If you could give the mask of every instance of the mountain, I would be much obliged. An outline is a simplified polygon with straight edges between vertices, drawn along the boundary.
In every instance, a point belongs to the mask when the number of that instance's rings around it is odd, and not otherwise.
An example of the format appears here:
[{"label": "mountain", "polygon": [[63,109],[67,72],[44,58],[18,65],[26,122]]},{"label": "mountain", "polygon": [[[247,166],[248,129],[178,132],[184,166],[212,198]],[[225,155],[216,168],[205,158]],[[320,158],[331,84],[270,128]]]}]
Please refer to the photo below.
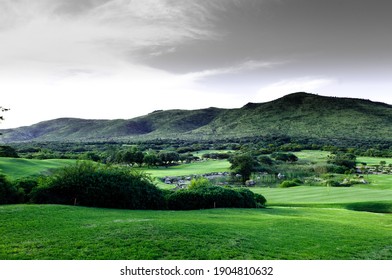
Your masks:
[{"label": "mountain", "polygon": [[293,137],[347,139],[392,139],[392,105],[360,99],[328,97],[302,92],[290,94],[271,102],[261,103],[249,103],[241,108],[229,109],[210,108],[197,110],[174,110],[156,111],[147,115],[127,120],[89,120],[69,118],[64,118],[46,121],[30,126],[0,131],[2,142],[38,141],[93,141],[155,139],[155,138],[214,139],[232,137],[239,137],[273,135],[285,135]]}]

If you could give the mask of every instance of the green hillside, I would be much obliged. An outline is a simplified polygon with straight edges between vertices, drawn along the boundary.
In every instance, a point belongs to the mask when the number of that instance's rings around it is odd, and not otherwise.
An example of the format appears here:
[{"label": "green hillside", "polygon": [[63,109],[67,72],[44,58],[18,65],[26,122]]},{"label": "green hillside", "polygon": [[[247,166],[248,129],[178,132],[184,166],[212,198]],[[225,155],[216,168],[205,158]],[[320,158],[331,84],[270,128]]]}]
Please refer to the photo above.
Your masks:
[{"label": "green hillside", "polygon": [[0,141],[7,142],[30,141],[77,141],[128,140],[165,138],[178,139],[214,139],[232,137],[264,136],[269,135],[283,135],[294,137],[341,139],[351,139],[388,140],[392,139],[392,105],[360,99],[327,97],[306,93],[294,93],[276,100],[265,103],[249,103],[241,108],[235,109],[224,109],[212,108],[196,110],[178,110],[156,111],[147,115],[128,120],[88,120],[64,118],[43,122],[32,126],[0,131],[3,135]]}]

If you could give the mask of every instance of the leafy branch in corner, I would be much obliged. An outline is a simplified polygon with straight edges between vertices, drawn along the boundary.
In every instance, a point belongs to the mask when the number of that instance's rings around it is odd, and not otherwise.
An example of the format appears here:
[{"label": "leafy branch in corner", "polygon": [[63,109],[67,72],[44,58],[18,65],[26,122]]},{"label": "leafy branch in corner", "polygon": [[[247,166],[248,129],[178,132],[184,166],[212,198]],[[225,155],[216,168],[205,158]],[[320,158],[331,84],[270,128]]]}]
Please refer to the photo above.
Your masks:
[{"label": "leafy branch in corner", "polygon": [[[0,106],[0,111],[3,112],[9,111],[9,109],[5,108],[4,108]],[[0,116],[0,120],[4,120],[4,117],[2,116]]]}]

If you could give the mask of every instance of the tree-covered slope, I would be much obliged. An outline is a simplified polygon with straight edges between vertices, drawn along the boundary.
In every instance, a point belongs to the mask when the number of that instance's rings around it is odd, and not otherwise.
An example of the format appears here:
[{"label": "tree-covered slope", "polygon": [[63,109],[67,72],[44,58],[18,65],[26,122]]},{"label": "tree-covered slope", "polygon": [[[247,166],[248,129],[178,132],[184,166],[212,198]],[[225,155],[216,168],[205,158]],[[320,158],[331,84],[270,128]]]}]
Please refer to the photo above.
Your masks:
[{"label": "tree-covered slope", "polygon": [[220,135],[226,135],[239,136],[243,135],[254,136],[270,134],[276,134],[303,137],[342,138],[391,139],[392,135],[392,106],[386,104],[373,102],[366,100],[347,98],[339,98],[327,97],[303,93],[295,93],[267,103],[250,103],[239,109],[227,110],[206,127],[201,128],[193,132],[210,133],[214,133]]},{"label": "tree-covered slope", "polygon": [[85,141],[117,140],[159,138],[178,138],[199,139],[275,135],[285,135],[293,137],[300,137],[345,139],[392,139],[392,105],[360,99],[327,97],[306,93],[294,93],[279,99],[265,103],[249,103],[239,109],[224,109],[212,108],[196,110],[178,110],[156,111],[147,115],[128,120],[89,120],[65,118],[42,122],[31,126],[0,131],[3,134],[0,141],[5,142],[30,141],[62,141],[67,140],[72,141],[87,140]]}]

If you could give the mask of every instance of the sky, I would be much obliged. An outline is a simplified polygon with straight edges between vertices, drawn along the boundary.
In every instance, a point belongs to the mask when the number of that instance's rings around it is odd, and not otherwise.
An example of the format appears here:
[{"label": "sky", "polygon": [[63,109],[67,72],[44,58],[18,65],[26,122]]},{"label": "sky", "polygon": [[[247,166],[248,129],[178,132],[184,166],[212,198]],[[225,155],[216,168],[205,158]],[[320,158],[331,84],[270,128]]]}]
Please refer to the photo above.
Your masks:
[{"label": "sky", "polygon": [[0,0],[0,106],[11,109],[3,114],[5,120],[0,122],[0,129],[30,125],[41,121],[63,117],[73,117],[91,119],[126,119],[147,114],[155,110],[174,109],[193,109],[213,107],[226,108],[238,108],[249,102],[267,102],[294,92],[303,91],[329,96],[361,98],[392,104],[392,1],[386,0],[150,0]]}]

